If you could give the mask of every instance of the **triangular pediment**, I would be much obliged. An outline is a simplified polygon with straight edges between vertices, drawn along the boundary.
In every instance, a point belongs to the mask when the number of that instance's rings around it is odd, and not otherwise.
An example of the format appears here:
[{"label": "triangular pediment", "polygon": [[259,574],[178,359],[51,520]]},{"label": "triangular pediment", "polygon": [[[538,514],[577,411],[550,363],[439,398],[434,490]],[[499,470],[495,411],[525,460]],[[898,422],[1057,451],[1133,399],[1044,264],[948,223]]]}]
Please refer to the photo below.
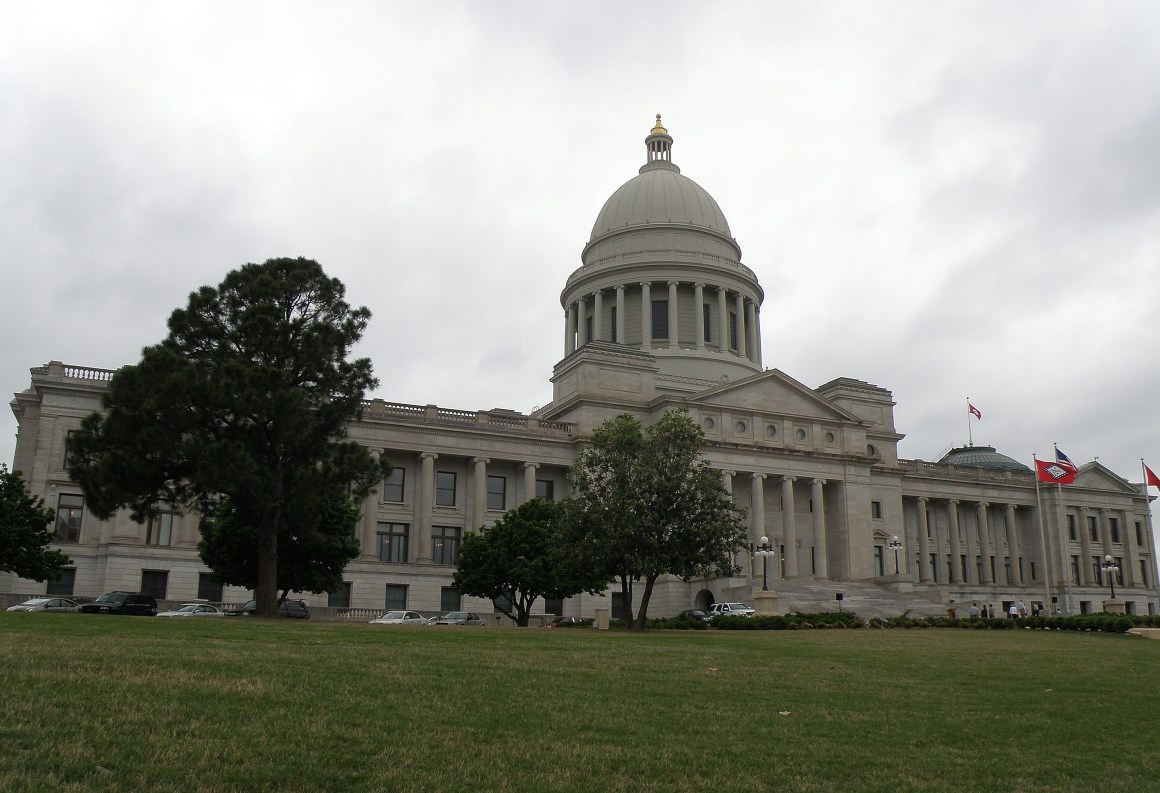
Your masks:
[{"label": "triangular pediment", "polygon": [[1126,480],[1097,461],[1093,461],[1079,466],[1079,472],[1073,486],[1087,489],[1116,492],[1134,495],[1140,495],[1139,489]]},{"label": "triangular pediment", "polygon": [[710,406],[729,409],[741,409],[755,413],[771,414],[829,421],[863,423],[857,416],[819,395],[815,391],[777,369],[772,369],[742,380],[721,384],[686,398],[689,405]]}]

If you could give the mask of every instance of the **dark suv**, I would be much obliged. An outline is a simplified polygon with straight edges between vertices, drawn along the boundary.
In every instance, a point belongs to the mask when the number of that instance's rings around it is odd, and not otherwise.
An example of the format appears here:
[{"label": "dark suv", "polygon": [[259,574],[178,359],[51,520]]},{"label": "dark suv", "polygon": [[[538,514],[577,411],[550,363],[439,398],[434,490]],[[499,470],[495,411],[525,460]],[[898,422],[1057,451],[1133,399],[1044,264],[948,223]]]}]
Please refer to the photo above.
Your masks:
[{"label": "dark suv", "polygon": [[[282,617],[300,619],[309,619],[309,609],[303,601],[299,600],[285,600],[278,606],[278,616]],[[256,600],[249,600],[236,612],[227,612],[227,615],[232,615],[239,614],[243,616],[254,616],[256,612]]]},{"label": "dark suv", "polygon": [[150,593],[115,591],[103,594],[94,601],[80,605],[75,609],[79,613],[104,614],[118,614],[148,616],[155,616],[157,612],[157,606],[155,598]]}]

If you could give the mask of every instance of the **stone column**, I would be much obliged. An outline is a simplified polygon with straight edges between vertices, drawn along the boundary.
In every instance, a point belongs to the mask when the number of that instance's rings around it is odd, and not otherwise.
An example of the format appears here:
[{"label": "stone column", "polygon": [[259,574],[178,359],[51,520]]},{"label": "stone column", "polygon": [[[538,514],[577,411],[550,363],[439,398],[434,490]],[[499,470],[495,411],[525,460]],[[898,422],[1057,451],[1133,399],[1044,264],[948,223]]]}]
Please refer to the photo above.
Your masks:
[{"label": "stone column", "polygon": [[813,525],[813,540],[815,551],[815,561],[816,567],[815,578],[828,579],[827,562],[827,544],[824,508],[823,489],[826,480],[816,477],[812,481]]},{"label": "stone column", "polygon": [[651,284],[648,282],[641,282],[641,316],[642,348],[647,349],[651,347],[652,341],[651,334],[652,330],[651,305]]},{"label": "stone column", "polygon": [[467,531],[481,531],[485,525],[486,507],[486,488],[487,466],[490,460],[484,457],[476,457],[471,460],[474,466],[473,479],[473,493],[471,517],[471,521]]},{"label": "stone column", "polygon": [[919,580],[923,583],[929,583],[933,582],[929,556],[929,547],[927,510],[928,498],[919,496],[916,500],[916,520],[918,539],[919,561]]},{"label": "stone column", "polygon": [[755,305],[753,301],[746,301],[746,323],[748,356],[751,361],[755,359],[757,348],[756,321]]},{"label": "stone column", "polygon": [[735,310],[737,318],[737,347],[738,355],[742,357],[747,357],[746,344],[745,297],[738,292],[735,299]]},{"label": "stone column", "polygon": [[603,340],[603,334],[602,330],[603,324],[603,294],[601,290],[598,290],[593,293],[594,304],[593,317],[593,340],[598,341]]},{"label": "stone column", "polygon": [[536,472],[540,463],[528,462],[524,462],[524,502],[531,500],[536,494]]},{"label": "stone column", "polygon": [[625,333],[625,287],[622,283],[616,286],[616,324],[615,328],[616,336],[615,341],[620,344],[626,344]]},{"label": "stone column", "polygon": [[719,327],[718,342],[718,347],[721,352],[728,352],[730,348],[729,346],[728,323],[728,311],[726,289],[723,287],[717,287],[719,315],[718,320]]},{"label": "stone column", "polygon": [[764,505],[764,489],[763,485],[766,474],[754,472],[752,476],[751,509],[751,526],[754,542],[758,541],[761,536],[766,535]]},{"label": "stone column", "polygon": [[1090,536],[1089,514],[1091,510],[1082,506],[1078,511],[1079,534],[1081,547],[1080,572],[1080,585],[1091,585],[1094,574],[1091,559],[1093,555]]},{"label": "stone column", "polygon": [[1113,555],[1113,548],[1108,511],[1110,510],[1101,507],[1098,511],[1101,538],[1102,542],[1102,555]]},{"label": "stone column", "polygon": [[427,452],[419,454],[421,462],[420,493],[418,515],[418,524],[412,536],[414,540],[415,550],[413,554],[413,561],[420,563],[431,563],[432,559],[431,543],[432,529],[432,515],[434,503],[434,461],[438,458],[438,454]]},{"label": "stone column", "polygon": [[949,583],[962,583],[961,559],[962,551],[959,537],[958,500],[952,499],[947,502],[948,528],[951,562],[949,574]]},{"label": "stone column", "polygon": [[1124,551],[1124,586],[1134,586],[1137,578],[1138,562],[1135,550],[1135,529],[1129,512],[1122,512],[1121,535]]},{"label": "stone column", "polygon": [[[378,505],[381,498],[382,488],[381,478],[374,491],[368,494],[364,500],[363,509],[360,546],[360,558],[370,560],[377,559],[377,521]],[[376,464],[380,459],[382,450],[378,449],[368,449]]]},{"label": "stone column", "polygon": [[732,502],[733,491],[732,479],[735,474],[735,471],[729,470],[722,470],[722,479],[724,490]]},{"label": "stone column", "polygon": [[1013,585],[1023,585],[1023,577],[1019,559],[1021,553],[1016,518],[1016,506],[1010,503],[1006,505],[1005,519],[1007,526],[1008,549],[1011,561]]},{"label": "stone column", "polygon": [[993,577],[991,574],[990,547],[989,531],[987,513],[987,503],[980,501],[977,505],[977,516],[979,537],[981,572],[980,584],[994,584]]},{"label": "stone column", "polygon": [[754,317],[756,341],[756,354],[754,360],[760,367],[763,360],[760,315],[760,308],[755,305],[754,310]]},{"label": "stone column", "polygon": [[786,549],[784,558],[785,574],[786,579],[794,579],[798,577],[797,529],[796,524],[793,485],[797,478],[790,476],[783,476],[781,482],[782,516],[784,542]]},{"label": "stone column", "polygon": [[569,304],[566,311],[565,346],[565,351],[566,355],[572,354],[576,348],[576,311],[575,304]]},{"label": "stone column", "polygon": [[694,283],[695,297],[694,296],[695,305],[695,342],[697,350],[705,350],[704,301],[704,283]]},{"label": "stone column", "polygon": [[581,347],[588,343],[591,339],[588,334],[587,311],[587,307],[586,298],[582,297],[577,300],[578,309],[577,326],[577,346]]},{"label": "stone column", "polygon": [[679,347],[681,343],[677,329],[677,281],[669,281],[669,347],[675,350]]}]

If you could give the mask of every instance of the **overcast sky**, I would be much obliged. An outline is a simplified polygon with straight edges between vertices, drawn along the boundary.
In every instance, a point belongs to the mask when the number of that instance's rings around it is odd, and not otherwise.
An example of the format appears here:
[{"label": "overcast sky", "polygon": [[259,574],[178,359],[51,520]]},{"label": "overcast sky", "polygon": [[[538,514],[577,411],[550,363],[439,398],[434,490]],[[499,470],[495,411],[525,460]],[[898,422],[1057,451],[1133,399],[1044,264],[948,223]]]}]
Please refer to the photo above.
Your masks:
[{"label": "overcast sky", "polygon": [[[674,139],[673,162],[715,197],[767,295],[762,310],[764,363],[813,387],[843,375],[891,389],[903,456],[932,460],[968,439],[967,397],[983,412],[973,439],[1027,463],[1057,443],[1079,464],[1096,458],[1129,480],[1140,481],[1140,456],[1160,471],[1160,315],[1160,4],[1151,2],[669,3],[17,3],[0,0],[0,310],[0,388],[7,396],[29,386],[29,368],[51,361],[110,369],[138,361],[140,348],[164,337],[166,316],[194,290],[246,262],[300,255],[316,259],[374,314],[359,353],[373,358],[383,400],[472,410],[505,407],[526,412],[551,400],[550,372],[563,353],[562,290],[605,199],[644,163],[644,140],[658,111]],[[0,460],[12,461],[16,423],[8,409],[0,422]]]}]

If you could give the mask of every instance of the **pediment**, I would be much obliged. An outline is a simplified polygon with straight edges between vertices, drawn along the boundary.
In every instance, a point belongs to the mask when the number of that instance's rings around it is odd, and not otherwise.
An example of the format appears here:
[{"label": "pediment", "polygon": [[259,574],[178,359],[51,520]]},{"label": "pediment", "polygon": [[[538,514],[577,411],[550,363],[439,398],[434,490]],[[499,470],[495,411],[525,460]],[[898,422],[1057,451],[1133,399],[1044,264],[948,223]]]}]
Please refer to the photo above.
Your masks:
[{"label": "pediment", "polygon": [[813,390],[777,369],[772,369],[742,380],[723,384],[698,393],[687,398],[689,405],[748,411],[761,414],[770,414],[829,421],[863,423],[858,417],[821,396]]},{"label": "pediment", "polygon": [[1126,480],[1097,461],[1093,461],[1080,466],[1078,475],[1073,485],[1091,490],[1108,491],[1134,495],[1141,495],[1139,489]]}]

